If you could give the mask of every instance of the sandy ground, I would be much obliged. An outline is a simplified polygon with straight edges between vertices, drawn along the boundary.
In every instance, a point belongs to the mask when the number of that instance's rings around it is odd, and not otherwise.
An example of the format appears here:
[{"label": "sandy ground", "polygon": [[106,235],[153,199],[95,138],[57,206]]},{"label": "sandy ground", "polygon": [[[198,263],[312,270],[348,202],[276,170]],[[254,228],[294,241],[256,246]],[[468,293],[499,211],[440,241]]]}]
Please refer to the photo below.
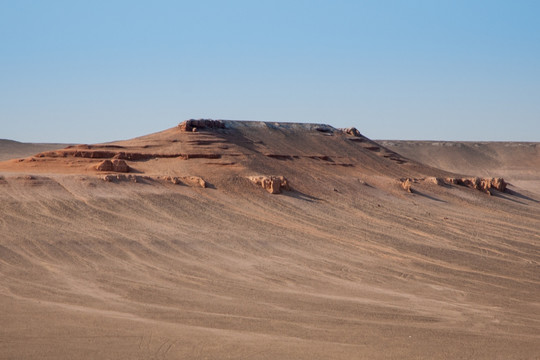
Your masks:
[{"label": "sandy ground", "polygon": [[[438,169],[407,159],[365,139],[310,125],[230,123],[227,129],[186,133],[175,128],[133,140],[100,145],[0,163],[0,359],[480,359],[540,359],[540,195],[533,181],[510,185],[509,192],[488,194],[462,186],[415,182],[411,194],[400,188],[400,179],[469,173],[451,153]],[[72,151],[108,151],[157,155],[128,162],[132,172],[106,182],[94,168],[102,159],[73,156]],[[272,195],[245,178],[249,175],[286,175],[293,189]],[[198,176],[208,182],[205,189],[187,181],[175,185],[167,177]],[[500,165],[511,175],[512,164]]]}]

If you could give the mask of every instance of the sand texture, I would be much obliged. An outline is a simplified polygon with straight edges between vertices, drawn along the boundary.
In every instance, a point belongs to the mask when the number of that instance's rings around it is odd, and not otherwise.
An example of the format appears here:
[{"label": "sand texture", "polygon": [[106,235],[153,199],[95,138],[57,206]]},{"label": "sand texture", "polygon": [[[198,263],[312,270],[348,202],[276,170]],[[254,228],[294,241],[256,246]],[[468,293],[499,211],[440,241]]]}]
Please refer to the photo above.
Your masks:
[{"label": "sand texture", "polygon": [[[524,152],[503,144],[480,144],[490,158],[479,156],[473,143],[454,153],[449,145],[438,153],[428,151],[439,146],[374,142],[353,131],[342,131],[327,125],[222,121],[186,124],[140,138],[103,144],[73,146],[40,152],[17,159],[2,147],[0,169],[0,359],[538,359],[540,355],[540,206],[538,144],[529,144]],[[476,189],[448,180],[475,177],[486,180],[503,176],[509,183],[505,191]]]}]

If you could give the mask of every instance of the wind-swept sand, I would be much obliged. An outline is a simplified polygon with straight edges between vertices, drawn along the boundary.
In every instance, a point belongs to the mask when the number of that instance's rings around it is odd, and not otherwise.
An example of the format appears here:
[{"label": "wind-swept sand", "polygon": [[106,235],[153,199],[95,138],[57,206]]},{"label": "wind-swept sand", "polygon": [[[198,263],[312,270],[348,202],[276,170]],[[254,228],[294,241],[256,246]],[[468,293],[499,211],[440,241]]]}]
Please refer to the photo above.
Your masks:
[{"label": "wind-swept sand", "polygon": [[[540,193],[532,182],[511,182],[506,192],[490,189],[490,194],[444,180],[471,175],[498,177],[497,171],[475,174],[446,160],[444,171],[404,157],[350,130],[349,134],[325,125],[242,122],[223,122],[195,131],[178,127],[125,142],[77,146],[0,164],[0,358],[13,359],[389,359],[534,359],[540,357]],[[249,178],[284,176],[291,190],[279,186],[280,194],[272,194]],[[125,162],[130,172],[96,171],[104,160]],[[405,178],[410,180],[412,194],[401,188]],[[503,175],[512,177],[511,166]]]}]

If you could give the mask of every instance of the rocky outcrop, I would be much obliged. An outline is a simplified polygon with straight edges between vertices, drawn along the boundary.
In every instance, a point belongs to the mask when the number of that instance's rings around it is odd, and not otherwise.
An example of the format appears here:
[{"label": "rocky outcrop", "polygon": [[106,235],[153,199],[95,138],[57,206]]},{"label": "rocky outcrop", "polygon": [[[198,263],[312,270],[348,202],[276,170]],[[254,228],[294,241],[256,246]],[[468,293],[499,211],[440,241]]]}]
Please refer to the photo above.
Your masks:
[{"label": "rocky outcrop", "polygon": [[176,185],[185,185],[193,187],[199,187],[204,188],[208,187],[208,185],[206,181],[200,177],[196,176],[184,176],[180,177],[174,176],[164,176],[166,177],[161,177],[158,179],[168,181]]},{"label": "rocky outcrop", "polygon": [[74,157],[98,159],[122,159],[134,161],[145,160],[156,158],[172,158],[184,155],[182,154],[157,154],[133,152],[122,152],[99,150],[79,150],[67,149],[69,150],[64,150],[45,152],[36,155],[36,157],[41,158],[47,157],[51,158],[68,157]]},{"label": "rocky outcrop", "polygon": [[493,189],[502,192],[506,191],[507,184],[503,178],[486,178],[474,177],[452,178],[445,178],[445,179],[434,177],[429,177],[427,178],[406,178],[400,179],[402,189],[410,193],[413,192],[411,187],[413,183],[428,182],[440,186],[447,184],[451,184],[455,185],[464,186],[484,192],[490,195]]},{"label": "rocky outcrop", "polygon": [[412,189],[411,187],[414,180],[408,178],[406,179],[402,179],[401,181],[401,185],[402,189],[403,189],[409,193],[412,193]]},{"label": "rocky outcrop", "polygon": [[206,159],[218,159],[222,157],[222,154],[208,153],[210,154],[200,153],[193,153],[189,154],[183,153],[177,153],[161,154],[151,153],[129,152],[122,151],[118,152],[113,151],[91,150],[83,150],[85,151],[68,149],[68,150],[53,151],[37,154],[36,157],[41,158],[77,157],[95,159],[116,159],[134,161],[141,161],[162,158],[176,158],[184,160],[203,158]]},{"label": "rocky outcrop", "polygon": [[344,133],[353,136],[358,137],[362,137],[362,135],[355,127],[351,127],[349,128],[345,128],[339,129]]},{"label": "rocky outcrop", "polygon": [[108,159],[101,162],[97,165],[96,166],[96,170],[99,171],[118,172],[125,173],[129,172],[130,168],[124,160],[114,159],[116,160],[108,160]]},{"label": "rocky outcrop", "polygon": [[507,185],[508,185],[504,179],[502,178],[492,178],[491,181],[491,187],[494,188],[499,191],[502,192],[506,191]]},{"label": "rocky outcrop", "polygon": [[146,180],[151,180],[151,178],[146,176],[131,175],[119,174],[108,174],[100,177],[102,181],[109,182],[115,182],[130,181],[136,183],[143,182]]},{"label": "rocky outcrop", "polygon": [[183,185],[191,187],[195,187],[206,188],[210,186],[203,178],[196,176],[159,176],[154,179],[161,181],[165,181],[170,182],[175,185]]},{"label": "rocky outcrop", "polygon": [[182,154],[177,157],[179,159],[185,160],[194,159],[219,159],[222,157],[221,154],[204,154],[197,153],[193,154]]},{"label": "rocky outcrop", "polygon": [[183,183],[179,177],[173,176],[166,176],[161,178],[164,180],[169,181],[174,184],[176,185],[180,184],[184,184]]},{"label": "rocky outcrop", "polygon": [[66,150],[51,151],[40,153],[34,156],[39,158],[50,157],[48,158],[69,157],[94,158],[98,159],[103,158],[109,159],[115,156],[118,153],[113,151],[89,150],[77,150],[70,149]]},{"label": "rocky outcrop", "polygon": [[183,122],[178,125],[179,129],[183,131],[194,132],[199,130],[208,129],[225,129],[225,124],[222,120],[202,119],[191,119]]},{"label": "rocky outcrop", "polygon": [[503,192],[506,190],[507,184],[503,178],[487,178],[472,177],[468,178],[447,178],[445,182],[449,183],[464,186],[482,191],[491,194],[491,190],[494,189]]},{"label": "rocky outcrop", "polygon": [[208,186],[207,182],[202,178],[197,176],[186,176],[178,178],[182,181],[182,182],[187,184],[187,185],[196,187],[207,188]]},{"label": "rocky outcrop", "polygon": [[429,177],[425,180],[427,181],[439,186],[445,185],[444,184],[444,179],[436,177]]},{"label": "rocky outcrop", "polygon": [[484,192],[490,195],[493,189],[502,192],[506,191],[507,184],[503,178],[486,178],[474,177],[452,178],[445,178],[445,179],[434,177],[430,177],[426,178],[412,178],[400,179],[402,188],[408,192],[412,192],[411,186],[413,183],[426,182],[432,183],[439,186],[442,186],[446,184],[450,184],[464,186]]},{"label": "rocky outcrop", "polygon": [[267,191],[272,194],[276,194],[281,193],[282,190],[291,190],[287,179],[283,176],[251,176],[247,178],[253,183],[260,186]]}]

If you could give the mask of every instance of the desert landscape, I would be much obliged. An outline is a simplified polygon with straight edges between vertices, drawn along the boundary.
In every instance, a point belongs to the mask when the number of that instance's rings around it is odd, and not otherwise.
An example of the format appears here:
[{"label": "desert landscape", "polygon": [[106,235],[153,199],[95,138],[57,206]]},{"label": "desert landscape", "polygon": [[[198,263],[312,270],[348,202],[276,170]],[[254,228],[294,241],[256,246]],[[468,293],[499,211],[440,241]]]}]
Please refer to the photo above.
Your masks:
[{"label": "desert landscape", "polygon": [[325,124],[288,123],[199,119],[185,121],[167,130],[131,139],[99,144],[29,144],[0,140],[0,359],[540,359],[540,143],[369,140],[356,128],[339,129]]}]

